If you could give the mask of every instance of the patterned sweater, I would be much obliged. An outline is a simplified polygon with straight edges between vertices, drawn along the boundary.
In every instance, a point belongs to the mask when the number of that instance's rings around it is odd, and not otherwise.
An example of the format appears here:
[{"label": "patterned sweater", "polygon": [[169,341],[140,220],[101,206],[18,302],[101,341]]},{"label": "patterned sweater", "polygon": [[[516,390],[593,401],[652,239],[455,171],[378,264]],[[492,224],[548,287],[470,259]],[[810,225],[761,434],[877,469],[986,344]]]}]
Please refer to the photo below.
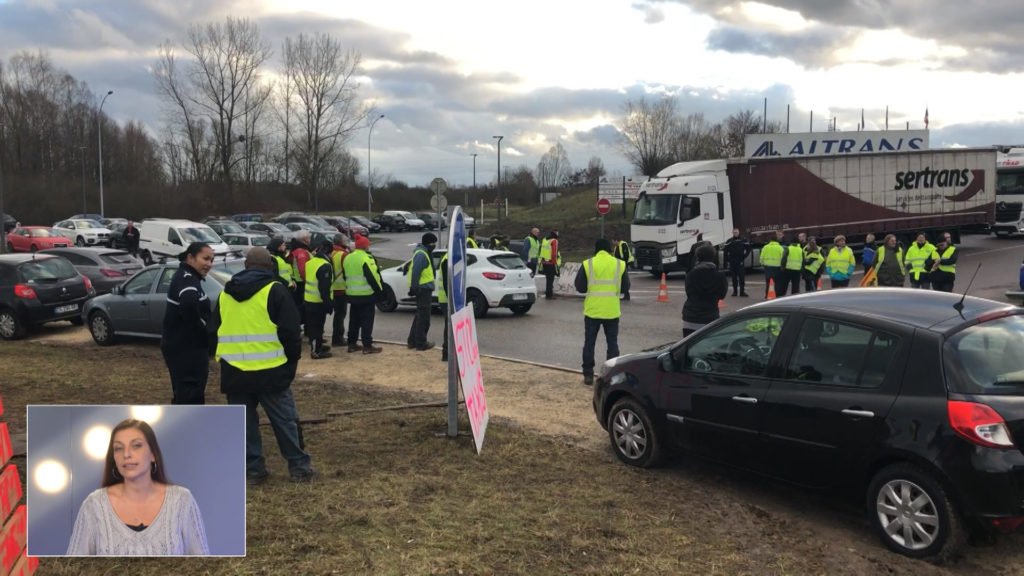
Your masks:
[{"label": "patterned sweater", "polygon": [[160,510],[151,525],[139,532],[132,530],[116,514],[104,487],[92,492],[81,505],[74,527],[67,554],[73,555],[127,556],[198,555],[210,555],[202,518],[198,506],[189,490],[181,486],[167,485],[165,498]]}]

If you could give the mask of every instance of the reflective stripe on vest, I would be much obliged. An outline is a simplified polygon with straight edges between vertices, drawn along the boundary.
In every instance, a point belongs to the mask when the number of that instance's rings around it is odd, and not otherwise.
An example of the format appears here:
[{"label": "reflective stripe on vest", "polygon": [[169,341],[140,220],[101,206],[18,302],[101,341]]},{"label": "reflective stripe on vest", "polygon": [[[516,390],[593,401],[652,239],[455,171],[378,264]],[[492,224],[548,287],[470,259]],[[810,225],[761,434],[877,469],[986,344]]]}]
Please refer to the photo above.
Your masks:
[{"label": "reflective stripe on vest", "polygon": [[444,276],[444,270],[448,263],[448,255],[446,252],[440,261],[438,271],[439,269],[438,276],[442,281],[438,283],[437,290],[438,302],[445,305],[448,301],[446,290],[443,280]]},{"label": "reflective stripe on vest", "polygon": [[364,264],[368,265],[372,273],[378,282],[380,282],[380,277],[374,260],[363,250],[357,249],[345,258],[343,264],[343,269],[347,287],[346,292],[348,296],[368,296],[374,293],[372,288],[364,275],[363,268]]},{"label": "reflective stripe on vest", "polygon": [[804,269],[812,274],[817,274],[824,261],[824,257],[820,254],[820,249],[813,252],[805,252],[804,259],[806,263]]},{"label": "reflective stripe on vest", "polygon": [[584,316],[596,319],[615,319],[621,317],[621,311],[619,297],[621,289],[621,279],[624,263],[607,252],[601,251],[592,258],[585,261],[583,265],[587,279],[587,291],[584,303]]},{"label": "reflective stripe on vest", "polygon": [[780,267],[782,262],[783,250],[782,246],[776,241],[771,241],[761,249],[760,255],[761,265],[765,267]]},{"label": "reflective stripe on vest", "polygon": [[346,284],[343,272],[343,261],[347,252],[340,250],[335,250],[331,255],[334,273],[334,280],[331,287],[332,291],[346,291]]},{"label": "reflective stripe on vest", "polygon": [[304,301],[311,303],[323,303],[318,281],[317,274],[320,268],[325,265],[330,265],[323,258],[317,257],[312,257],[306,264],[306,277]]},{"label": "reflective stripe on vest", "polygon": [[277,266],[278,275],[283,279],[288,286],[291,286],[293,282],[292,275],[292,266],[280,256],[274,255]]},{"label": "reflective stripe on vest", "polygon": [[802,269],[803,265],[803,250],[798,244],[792,244],[787,247],[786,269],[788,270],[797,271]]},{"label": "reflective stripe on vest", "polygon": [[421,270],[418,285],[421,285],[433,282],[435,278],[432,259],[429,253],[425,250],[417,248],[414,252],[412,261],[407,269],[406,276],[407,283],[411,288],[412,284],[412,273],[417,253],[418,254],[423,254],[426,258],[427,265]]},{"label": "reflective stripe on vest", "polygon": [[934,246],[927,242],[924,246],[920,246],[915,242],[907,249],[905,260],[910,266],[912,276],[915,281],[919,280],[921,275],[927,273],[926,266],[926,262],[932,255],[935,251]]},{"label": "reflective stripe on vest", "polygon": [[218,342],[216,352],[217,360],[223,360],[239,370],[248,371],[264,370],[284,365],[287,361],[283,346],[277,335],[277,326],[271,321],[267,308],[270,293],[275,283],[269,283],[248,300],[240,302],[226,292],[221,293],[218,305],[221,322],[218,332]]},{"label": "reflective stripe on vest", "polygon": [[628,263],[631,263],[635,261],[632,251],[626,241],[620,241],[617,246],[617,252],[616,256],[624,260]]},{"label": "reflective stripe on vest", "polygon": [[834,246],[829,252],[826,261],[826,266],[829,273],[832,278],[838,280],[844,280],[849,278],[853,272],[854,266],[852,250],[848,247],[844,247],[840,250]]},{"label": "reflective stripe on vest", "polygon": [[476,249],[479,247],[477,242],[473,238],[469,237],[467,237],[466,243],[468,248],[471,248]]},{"label": "reflective stripe on vest", "polygon": [[[954,274],[956,273],[956,269],[955,264],[951,264],[945,265],[940,264],[938,267],[938,270],[944,272]],[[956,250],[955,246],[949,246],[942,254],[940,258],[943,259],[947,259],[952,257]]]}]

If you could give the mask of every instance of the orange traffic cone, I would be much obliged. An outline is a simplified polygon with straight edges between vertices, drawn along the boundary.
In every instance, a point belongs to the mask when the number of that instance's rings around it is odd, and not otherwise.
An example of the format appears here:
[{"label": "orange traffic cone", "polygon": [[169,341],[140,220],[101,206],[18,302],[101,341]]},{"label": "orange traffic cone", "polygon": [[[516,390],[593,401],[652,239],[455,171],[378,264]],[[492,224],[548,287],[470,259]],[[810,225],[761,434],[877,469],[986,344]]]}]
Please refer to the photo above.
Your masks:
[{"label": "orange traffic cone", "polygon": [[668,292],[667,289],[666,274],[663,272],[661,276],[661,280],[657,300],[657,302],[669,302]]},{"label": "orange traffic cone", "polygon": [[726,308],[726,304],[723,298],[718,301],[718,308],[719,310],[723,310]]},{"label": "orange traffic cone", "polygon": [[816,289],[817,291],[821,291],[822,289],[822,278],[820,277],[818,277],[817,281],[817,285]]},{"label": "orange traffic cone", "polygon": [[766,300],[773,300],[777,297],[774,285],[774,279],[769,279],[768,291],[767,293]]}]

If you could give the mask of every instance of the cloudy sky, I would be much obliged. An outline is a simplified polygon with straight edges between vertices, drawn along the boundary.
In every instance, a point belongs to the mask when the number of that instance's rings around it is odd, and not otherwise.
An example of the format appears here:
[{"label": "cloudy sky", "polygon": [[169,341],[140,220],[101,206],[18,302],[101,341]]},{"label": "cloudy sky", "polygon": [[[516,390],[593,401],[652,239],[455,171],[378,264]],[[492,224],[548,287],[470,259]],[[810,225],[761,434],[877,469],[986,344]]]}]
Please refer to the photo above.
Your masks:
[{"label": "cloudy sky", "polygon": [[[791,131],[806,131],[813,109],[816,130],[825,129],[825,118],[836,116],[840,130],[855,130],[863,107],[867,129],[883,129],[888,105],[891,126],[921,128],[928,107],[932,147],[1024,143],[1024,102],[1020,97],[1024,59],[1019,57],[1024,15],[1016,0],[979,0],[966,9],[963,0],[765,0],[761,2],[722,0],[434,0],[0,0],[0,59],[19,51],[41,49],[96,92],[115,90],[103,109],[118,121],[141,119],[155,132],[161,127],[161,108],[150,73],[158,44],[166,40],[180,45],[190,24],[222,20],[227,15],[251,17],[274,47],[299,32],[329,32],[363,55],[362,94],[385,116],[373,131],[373,168],[409,184],[425,184],[438,175],[457,185],[473,183],[473,152],[478,183],[494,180],[496,169],[495,135],[502,135],[502,164],[535,166],[546,149],[561,141],[575,167],[584,167],[591,156],[600,156],[609,170],[633,174],[616,145],[623,104],[644,95],[676,94],[682,113],[701,112],[712,122],[745,108],[759,110],[767,97],[769,118],[785,122],[787,104],[792,106]],[[365,163],[368,131],[362,129],[349,144],[354,154]]]}]

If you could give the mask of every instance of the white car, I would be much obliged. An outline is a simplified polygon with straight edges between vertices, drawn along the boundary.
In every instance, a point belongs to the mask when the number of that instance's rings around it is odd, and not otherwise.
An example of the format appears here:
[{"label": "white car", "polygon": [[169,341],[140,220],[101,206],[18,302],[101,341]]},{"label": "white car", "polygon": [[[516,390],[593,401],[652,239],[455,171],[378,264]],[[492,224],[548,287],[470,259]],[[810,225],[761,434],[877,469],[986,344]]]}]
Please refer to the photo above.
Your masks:
[{"label": "white car", "polygon": [[155,218],[142,221],[140,228],[140,255],[145,263],[150,264],[164,258],[175,258],[193,242],[203,242],[209,244],[216,255],[226,254],[232,251],[214,230],[207,225],[187,220],[180,220]]},{"label": "white car", "polygon": [[[467,249],[467,302],[473,302],[475,317],[483,317],[492,308],[508,308],[516,315],[527,314],[537,299],[536,285],[527,267],[519,255],[509,252],[480,249]],[[383,312],[392,312],[400,306],[415,306],[415,299],[408,296],[407,268],[411,265],[411,260],[397,266],[380,271],[385,296],[376,305]],[[433,252],[436,280],[435,287],[440,285],[441,272],[436,267],[447,250],[440,249]]]},{"label": "white car", "polygon": [[79,247],[88,246],[106,246],[109,240],[111,231],[96,221],[85,219],[69,219],[55,223],[53,227],[58,233],[72,241]]},{"label": "white car", "polygon": [[222,239],[231,249],[241,251],[244,255],[253,247],[265,247],[270,243],[271,238],[265,234],[254,232],[247,232],[245,233],[225,233],[220,235]]},{"label": "white car", "polygon": [[406,226],[410,229],[415,230],[422,230],[426,228],[426,223],[414,213],[406,211],[394,210],[390,210],[383,212],[384,215],[395,216],[401,216],[405,221]]}]

